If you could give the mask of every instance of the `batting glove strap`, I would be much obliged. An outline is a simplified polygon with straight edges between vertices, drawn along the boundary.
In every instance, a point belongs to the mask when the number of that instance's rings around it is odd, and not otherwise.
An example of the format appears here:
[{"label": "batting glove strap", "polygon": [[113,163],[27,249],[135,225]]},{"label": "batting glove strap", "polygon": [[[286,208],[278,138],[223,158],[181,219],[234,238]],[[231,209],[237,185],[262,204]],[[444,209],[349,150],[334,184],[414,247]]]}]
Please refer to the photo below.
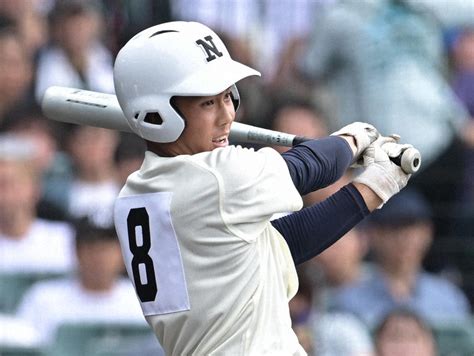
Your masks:
[{"label": "batting glove strap", "polygon": [[388,142],[383,145],[382,148],[387,154],[390,157],[398,157],[406,150],[414,147],[410,144],[400,144],[396,142]]},{"label": "batting glove strap", "polygon": [[355,141],[357,149],[356,153],[354,155],[353,162],[358,162],[361,155],[371,143],[373,143],[380,135],[376,128],[372,125],[367,123],[355,122],[350,124],[331,134],[331,136],[339,136],[344,135],[353,137]]},{"label": "batting glove strap", "polygon": [[406,184],[409,178],[404,179],[401,176],[400,183],[393,175],[393,173],[389,172],[381,165],[373,163],[369,166],[358,176],[353,181],[366,185],[369,188],[382,199],[383,203],[377,207],[379,209],[394,195],[398,193]]}]

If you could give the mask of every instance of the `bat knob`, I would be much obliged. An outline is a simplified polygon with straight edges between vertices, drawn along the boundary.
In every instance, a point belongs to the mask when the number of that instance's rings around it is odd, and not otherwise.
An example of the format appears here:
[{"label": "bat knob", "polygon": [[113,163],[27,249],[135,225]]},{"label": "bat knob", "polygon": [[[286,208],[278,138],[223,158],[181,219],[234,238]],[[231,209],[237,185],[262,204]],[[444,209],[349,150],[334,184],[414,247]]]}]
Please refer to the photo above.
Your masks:
[{"label": "bat knob", "polygon": [[421,163],[421,157],[420,153],[417,149],[413,148],[406,148],[402,153],[400,159],[400,166],[405,173],[413,174],[419,170]]}]

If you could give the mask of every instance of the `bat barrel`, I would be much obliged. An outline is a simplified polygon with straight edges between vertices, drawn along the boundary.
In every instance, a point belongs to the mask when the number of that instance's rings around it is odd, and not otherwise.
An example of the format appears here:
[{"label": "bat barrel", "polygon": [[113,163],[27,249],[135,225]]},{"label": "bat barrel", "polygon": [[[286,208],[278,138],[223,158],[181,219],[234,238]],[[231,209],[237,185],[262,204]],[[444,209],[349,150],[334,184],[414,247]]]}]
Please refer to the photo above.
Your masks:
[{"label": "bat barrel", "polygon": [[75,124],[99,127],[127,132],[132,132],[120,107],[115,95],[64,87],[52,86],[47,89],[42,99],[41,105],[44,115],[48,118],[53,120]]}]

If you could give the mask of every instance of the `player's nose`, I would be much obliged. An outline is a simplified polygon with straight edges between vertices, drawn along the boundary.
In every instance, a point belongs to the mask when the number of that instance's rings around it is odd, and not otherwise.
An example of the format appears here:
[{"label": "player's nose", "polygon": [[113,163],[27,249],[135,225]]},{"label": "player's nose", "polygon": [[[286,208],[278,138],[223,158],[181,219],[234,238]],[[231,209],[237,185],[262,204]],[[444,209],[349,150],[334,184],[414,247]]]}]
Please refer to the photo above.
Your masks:
[{"label": "player's nose", "polygon": [[221,103],[220,108],[218,116],[218,124],[219,126],[223,126],[232,123],[234,119],[235,115],[235,111],[233,105],[234,104],[228,105],[228,103]]}]

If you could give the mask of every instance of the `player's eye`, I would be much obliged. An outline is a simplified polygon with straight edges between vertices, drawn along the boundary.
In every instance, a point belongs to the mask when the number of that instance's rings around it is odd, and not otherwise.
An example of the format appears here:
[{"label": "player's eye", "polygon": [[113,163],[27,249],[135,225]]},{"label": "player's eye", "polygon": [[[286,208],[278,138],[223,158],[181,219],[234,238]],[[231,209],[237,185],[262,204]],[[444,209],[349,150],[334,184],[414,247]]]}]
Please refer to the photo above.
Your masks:
[{"label": "player's eye", "polygon": [[225,93],[224,99],[227,100],[231,100],[232,98],[232,94],[230,90],[229,91]]},{"label": "player's eye", "polygon": [[203,106],[210,106],[214,104],[214,100],[207,100],[202,103],[200,104]]}]

